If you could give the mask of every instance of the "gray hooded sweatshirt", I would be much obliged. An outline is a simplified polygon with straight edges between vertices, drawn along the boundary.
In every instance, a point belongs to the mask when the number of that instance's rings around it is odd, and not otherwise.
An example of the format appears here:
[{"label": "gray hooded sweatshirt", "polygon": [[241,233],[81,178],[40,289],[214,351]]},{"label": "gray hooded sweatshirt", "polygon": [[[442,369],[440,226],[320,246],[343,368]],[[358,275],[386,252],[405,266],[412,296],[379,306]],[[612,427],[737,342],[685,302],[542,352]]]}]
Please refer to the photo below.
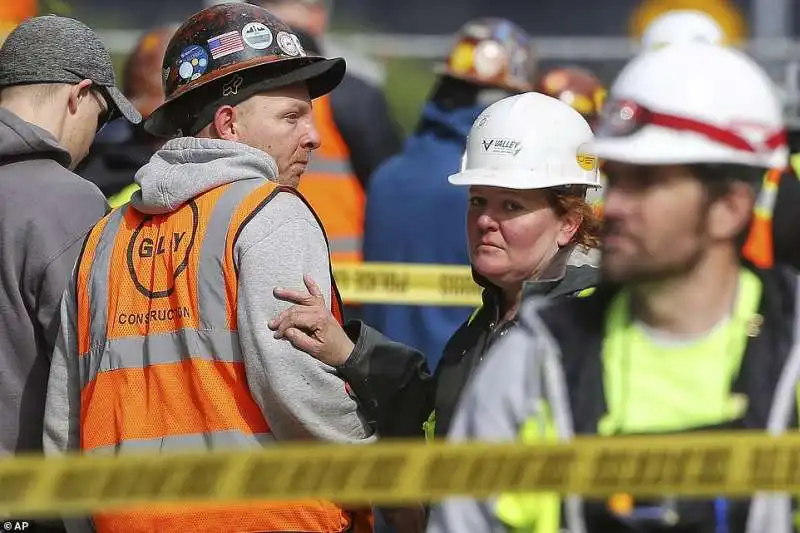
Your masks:
[{"label": "gray hooded sweatshirt", "polygon": [[86,233],[107,211],[106,201],[95,186],[69,171],[70,155],[50,133],[21,119],[6,109],[0,108],[0,456],[22,451],[40,451],[48,371],[59,322],[59,303]]},{"label": "gray hooded sweatshirt", "polygon": [[[267,323],[290,305],[273,297],[274,287],[304,289],[303,274],[309,274],[317,282],[330,306],[331,286],[329,256],[323,233],[313,214],[296,195],[281,191],[245,227],[235,244],[234,255],[239,273],[238,304],[238,335],[250,391],[266,419],[276,440],[319,440],[358,443],[371,442],[375,437],[334,369],[293,348],[288,341],[275,339]],[[276,180],[277,169],[273,159],[263,152],[245,145],[227,141],[184,137],[168,141],[136,175],[135,180],[141,187],[131,201],[136,208],[147,213],[167,213],[175,210],[189,200],[213,188],[238,180]],[[62,306],[62,324],[54,353],[47,395],[44,435],[44,446],[46,454],[62,454],[79,446],[80,383],[78,361],[74,283],[69,284]]]}]

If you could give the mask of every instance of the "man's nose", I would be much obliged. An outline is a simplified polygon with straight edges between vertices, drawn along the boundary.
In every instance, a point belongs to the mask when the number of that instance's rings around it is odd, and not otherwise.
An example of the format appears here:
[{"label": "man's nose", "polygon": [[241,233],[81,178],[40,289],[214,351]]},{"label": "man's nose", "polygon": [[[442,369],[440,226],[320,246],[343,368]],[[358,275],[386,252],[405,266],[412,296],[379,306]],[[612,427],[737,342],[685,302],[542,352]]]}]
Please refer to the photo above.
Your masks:
[{"label": "man's nose", "polygon": [[301,143],[302,148],[309,151],[315,150],[321,146],[321,138],[319,133],[315,126],[312,124],[307,132],[303,137]]}]

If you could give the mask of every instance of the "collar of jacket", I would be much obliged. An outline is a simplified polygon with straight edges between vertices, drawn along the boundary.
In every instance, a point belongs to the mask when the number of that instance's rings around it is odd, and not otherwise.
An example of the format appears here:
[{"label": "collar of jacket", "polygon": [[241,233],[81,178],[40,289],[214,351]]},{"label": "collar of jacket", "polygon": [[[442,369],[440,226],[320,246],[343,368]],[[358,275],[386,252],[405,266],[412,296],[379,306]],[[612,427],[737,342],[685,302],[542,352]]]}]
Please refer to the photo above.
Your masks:
[{"label": "collar of jacket", "polygon": [[134,180],[141,188],[131,198],[131,205],[141,212],[149,214],[162,214],[172,212],[185,203],[205,192],[231,182],[247,179],[259,179],[278,181],[278,170],[274,159],[263,151],[241,143],[217,139],[181,137],[169,140],[152,157],[148,163],[137,172]]},{"label": "collar of jacket", "polygon": [[[524,281],[523,286],[523,298],[542,296],[556,297],[571,294],[596,285],[600,282],[598,251],[594,250],[584,250],[573,245],[562,248],[557,252],[545,271],[539,279]],[[483,308],[494,309],[498,319],[503,297],[502,292],[499,287],[480,274],[473,267],[472,272],[474,281],[483,288],[482,298]]]}]

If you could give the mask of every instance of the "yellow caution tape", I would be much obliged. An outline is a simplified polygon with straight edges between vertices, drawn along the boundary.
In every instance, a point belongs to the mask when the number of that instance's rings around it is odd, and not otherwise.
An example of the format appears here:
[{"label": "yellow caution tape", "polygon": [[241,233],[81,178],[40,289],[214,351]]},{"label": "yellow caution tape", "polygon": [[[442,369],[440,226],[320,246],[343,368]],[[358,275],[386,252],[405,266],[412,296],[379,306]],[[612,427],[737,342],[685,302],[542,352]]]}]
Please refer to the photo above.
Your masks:
[{"label": "yellow caution tape", "polygon": [[70,515],[146,502],[194,502],[323,498],[347,504],[396,504],[436,500],[453,495],[484,497],[502,492],[548,492],[604,497],[621,492],[644,497],[660,495],[745,496],[759,490],[800,493],[800,434],[777,438],[755,433],[739,432],[647,437],[582,438],[567,445],[469,444],[386,442],[368,446],[290,444],[257,451],[129,456],[73,456],[61,459],[22,457],[0,460],[0,516]]},{"label": "yellow caution tape", "polygon": [[356,264],[341,263],[334,266],[334,275],[344,303],[364,303],[449,306],[476,306],[481,304],[481,288],[473,281],[471,268],[467,266],[389,263],[369,263]]}]

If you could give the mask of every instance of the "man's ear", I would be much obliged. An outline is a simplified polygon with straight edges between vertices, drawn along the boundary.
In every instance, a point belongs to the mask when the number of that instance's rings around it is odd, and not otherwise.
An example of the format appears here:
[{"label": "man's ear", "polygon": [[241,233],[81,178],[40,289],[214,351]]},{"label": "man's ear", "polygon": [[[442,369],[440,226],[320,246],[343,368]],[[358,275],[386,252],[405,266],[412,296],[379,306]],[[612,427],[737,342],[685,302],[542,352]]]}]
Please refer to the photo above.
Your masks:
[{"label": "man's ear", "polygon": [[214,115],[214,119],[212,123],[213,131],[220,139],[234,141],[239,141],[239,125],[236,121],[236,111],[234,107],[229,105],[223,105],[218,108]]},{"label": "man's ear", "polygon": [[86,79],[75,85],[71,86],[68,103],[68,107],[71,114],[77,113],[78,108],[81,102],[86,98],[90,97],[90,91],[93,84],[91,80]]},{"label": "man's ear", "polygon": [[727,193],[712,204],[709,211],[707,225],[708,232],[713,237],[721,239],[733,238],[745,230],[752,216],[756,198],[755,192],[751,186],[742,182],[734,182]]}]

